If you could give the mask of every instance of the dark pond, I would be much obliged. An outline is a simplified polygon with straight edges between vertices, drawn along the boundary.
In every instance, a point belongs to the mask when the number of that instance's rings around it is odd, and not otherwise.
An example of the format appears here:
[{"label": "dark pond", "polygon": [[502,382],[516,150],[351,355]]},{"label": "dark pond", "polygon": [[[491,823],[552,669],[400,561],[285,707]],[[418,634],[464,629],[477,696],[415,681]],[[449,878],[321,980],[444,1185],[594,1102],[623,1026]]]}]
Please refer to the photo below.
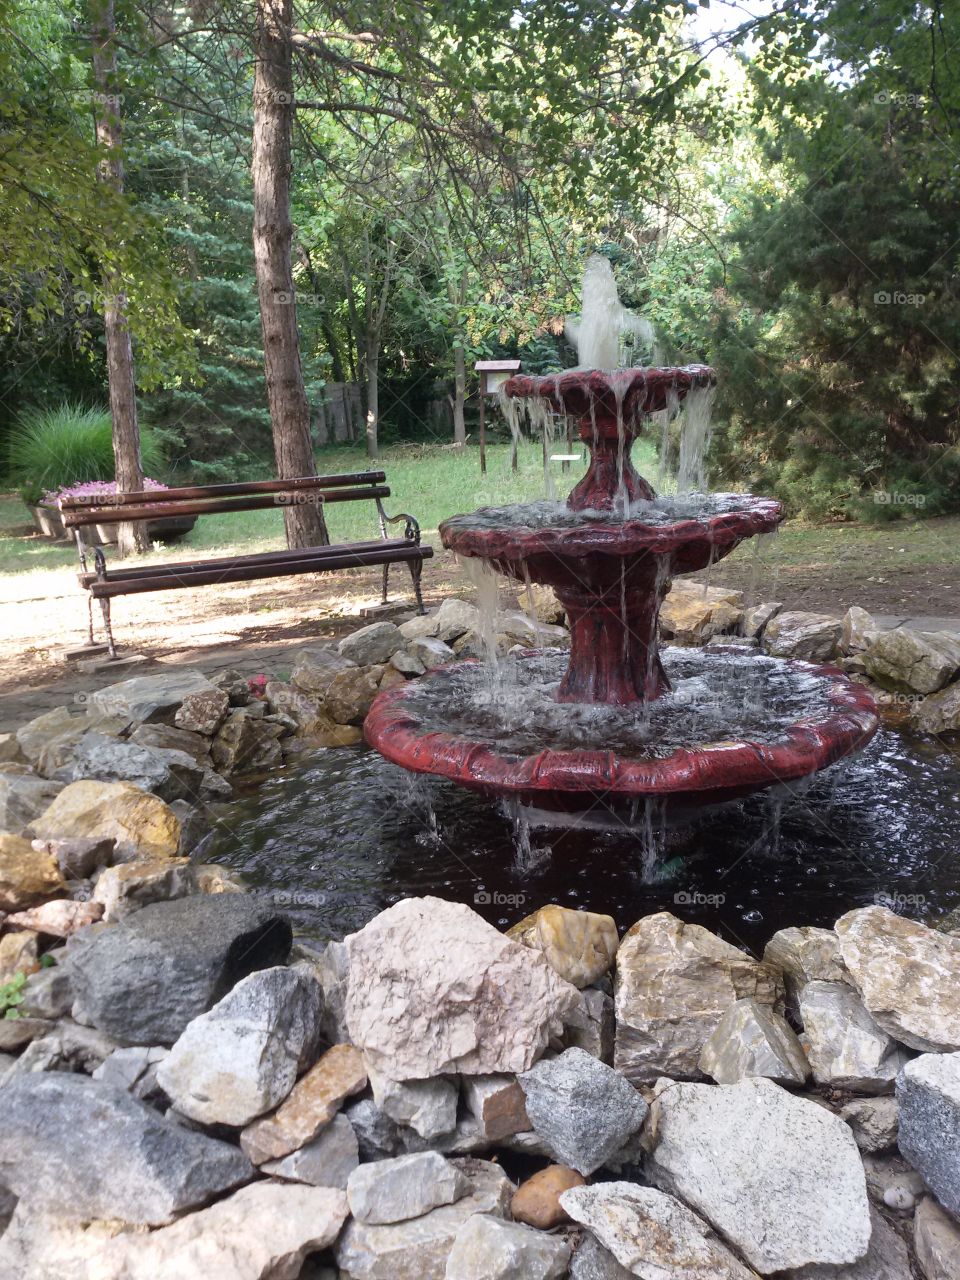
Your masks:
[{"label": "dark pond", "polygon": [[[934,742],[881,731],[861,756],[824,772],[805,789],[776,799],[756,797],[708,815],[695,825],[667,831],[533,830],[527,841],[496,803],[447,783],[417,781],[365,749],[321,751],[275,777],[249,796],[223,807],[211,850],[212,859],[230,864],[290,913],[303,933],[318,939],[343,936],[400,897],[427,894],[468,903],[501,928],[549,901],[613,914],[622,930],[643,915],[663,908],[712,930],[757,953],[776,929],[795,924],[831,925],[846,909],[878,901],[917,919],[934,919],[960,903],[960,760]],[[652,843],[655,849],[654,883],[643,875]]]}]

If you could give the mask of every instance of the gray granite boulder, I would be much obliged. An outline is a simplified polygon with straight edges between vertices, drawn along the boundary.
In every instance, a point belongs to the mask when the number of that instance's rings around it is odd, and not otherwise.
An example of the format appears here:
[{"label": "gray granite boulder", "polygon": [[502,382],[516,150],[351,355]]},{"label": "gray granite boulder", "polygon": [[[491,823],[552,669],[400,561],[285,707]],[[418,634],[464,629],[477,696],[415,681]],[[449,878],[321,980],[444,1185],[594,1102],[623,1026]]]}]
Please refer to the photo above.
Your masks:
[{"label": "gray granite boulder", "polygon": [[108,782],[127,781],[168,801],[199,795],[203,786],[205,770],[192,756],[184,752],[121,742],[100,733],[91,732],[85,734],[77,743],[70,763],[58,772],[58,777],[65,783],[87,778]]},{"label": "gray granite boulder", "polygon": [[568,1275],[571,1280],[630,1280],[635,1274],[621,1265],[613,1254],[602,1246],[595,1236],[589,1232],[585,1232],[571,1259]]},{"label": "gray granite boulder", "polygon": [[925,1197],[918,1206],[914,1221],[914,1246],[921,1271],[926,1280],[960,1280],[960,1226],[944,1212],[932,1197]]},{"label": "gray granite boulder", "polygon": [[960,1217],[960,1051],[949,1054],[930,1054],[921,1056],[905,1066],[897,1082],[897,1098],[900,1106],[898,1143],[901,1153],[922,1176],[941,1204],[956,1217]]},{"label": "gray granite boulder", "polygon": [[178,1111],[203,1124],[222,1124],[241,1127],[283,1102],[299,1075],[317,1056],[322,993],[318,983],[308,975],[285,967],[273,967],[255,972],[242,980],[207,1012],[190,1021],[158,1071],[158,1081]]},{"label": "gray granite boulder", "polygon": [[50,1212],[72,1220],[113,1219],[136,1224],[158,1225],[252,1179],[255,1170],[239,1150],[227,1144],[171,1124],[125,1092],[76,1075],[58,1073],[22,1076],[4,1086],[0,1122],[0,1181],[36,1212]]},{"label": "gray granite boulder", "polygon": [[192,1019],[203,1013],[249,973],[287,961],[292,937],[289,921],[265,901],[242,893],[194,896],[147,906],[123,921],[72,943],[66,963],[75,995],[74,1016],[128,1044],[173,1044]]},{"label": "gray granite boulder", "polygon": [[585,1175],[591,1174],[615,1155],[641,1126],[648,1111],[647,1105],[637,1091],[617,1072],[581,1049],[571,1047],[556,1058],[543,1060],[517,1078],[525,1096],[526,1112],[535,1131],[559,1157],[560,1161]]},{"label": "gray granite boulder", "polygon": [[423,1152],[360,1165],[350,1174],[347,1185],[347,1195],[351,1213],[359,1222],[374,1225],[394,1223],[421,1216],[440,1206],[454,1203],[469,1192],[469,1183],[462,1173],[449,1161],[436,1152]]},{"label": "gray granite boulder", "polygon": [[660,1188],[677,1196],[714,1226],[752,1267],[763,1274],[811,1264],[847,1264],[859,1261],[867,1251],[871,1230],[865,1174],[850,1127],[824,1107],[793,1095],[771,1081],[757,1077],[732,1086],[678,1083],[666,1086],[652,1103],[650,1130],[651,1157],[644,1171]]},{"label": "gray granite boulder", "polygon": [[902,1238],[878,1212],[871,1215],[872,1227],[869,1249],[860,1261],[849,1265],[833,1266],[814,1265],[786,1271],[778,1275],[777,1280],[912,1280],[913,1272],[911,1268],[909,1251]]},{"label": "gray granite boulder", "polygon": [[0,769],[0,829],[17,835],[46,809],[63,787],[61,782],[41,778],[22,765],[11,764]]},{"label": "gray granite boulder", "polygon": [[881,1096],[855,1099],[841,1107],[840,1115],[850,1126],[860,1150],[865,1153],[875,1154],[895,1146],[897,1140],[899,1121],[899,1105],[894,1097]]}]

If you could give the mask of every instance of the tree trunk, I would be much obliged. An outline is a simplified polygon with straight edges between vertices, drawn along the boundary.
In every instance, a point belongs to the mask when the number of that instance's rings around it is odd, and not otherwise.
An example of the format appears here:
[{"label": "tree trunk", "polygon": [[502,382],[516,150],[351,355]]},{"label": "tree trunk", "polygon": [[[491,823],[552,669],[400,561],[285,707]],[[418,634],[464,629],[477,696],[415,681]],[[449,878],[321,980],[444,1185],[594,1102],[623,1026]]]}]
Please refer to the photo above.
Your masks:
[{"label": "tree trunk", "polygon": [[[301,366],[292,265],[292,222],[290,200],[292,119],[294,108],[291,42],[292,0],[257,0],[252,165],[253,193],[253,248],[263,336],[266,384],[278,479],[317,474],[310,432],[310,415]],[[317,504],[283,506],[288,546],[326,545],[329,541],[322,506]]]},{"label": "tree trunk", "polygon": [[369,335],[364,343],[365,351],[365,369],[367,398],[366,421],[366,444],[368,457],[374,458],[378,457],[379,401],[379,345],[376,335]]},{"label": "tree trunk", "polygon": [[463,345],[458,341],[454,348],[455,374],[455,393],[453,403],[454,437],[454,443],[461,446],[465,444],[466,438],[465,415],[466,380],[466,370],[465,351]]},{"label": "tree trunk", "polygon": [[[132,346],[122,280],[113,272],[104,270],[102,277],[105,297],[104,314],[106,354],[116,483],[119,491],[143,490],[143,480]],[[121,194],[123,189],[122,139],[116,53],[114,0],[91,0],[90,15],[93,72],[97,91],[95,117],[96,139],[105,154],[99,165],[98,179]],[[144,551],[147,545],[146,528],[143,523],[121,523],[118,527],[118,552],[121,557]]]}]

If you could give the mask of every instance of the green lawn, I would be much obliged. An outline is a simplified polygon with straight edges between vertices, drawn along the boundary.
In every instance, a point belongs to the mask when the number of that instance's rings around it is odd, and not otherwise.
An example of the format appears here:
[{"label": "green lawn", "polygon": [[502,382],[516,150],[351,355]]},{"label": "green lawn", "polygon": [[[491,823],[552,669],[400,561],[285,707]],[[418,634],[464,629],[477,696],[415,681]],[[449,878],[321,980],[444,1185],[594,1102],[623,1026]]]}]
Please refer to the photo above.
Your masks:
[{"label": "green lawn", "polygon": [[[496,505],[539,498],[545,494],[540,443],[526,442],[520,448],[518,473],[511,472],[509,444],[489,445],[487,475],[480,475],[477,448],[471,447],[462,452],[431,445],[405,445],[387,449],[375,466],[385,471],[393,494],[384,504],[390,513],[407,510],[417,517],[426,538],[435,541],[436,526],[445,517],[486,505]],[[885,571],[941,571],[945,578],[960,565],[960,519],[945,519],[877,524],[808,526],[793,522],[782,529],[776,541],[775,558],[782,571],[804,568],[814,576],[832,577],[842,565],[841,583],[866,579],[883,584]],[[154,549],[146,558],[180,558],[197,553],[253,552],[283,546],[282,510],[278,509],[201,517],[195,529],[179,544]],[[76,562],[72,546],[47,542],[33,534],[29,514],[17,498],[0,498],[0,573],[7,574],[73,567]],[[376,512],[368,501],[330,506],[327,520],[333,541],[351,541],[377,535]],[[353,472],[370,466],[362,449],[340,447],[321,450],[317,467],[322,473]],[[638,440],[633,455],[639,470],[657,481],[656,449],[652,441]],[[550,465],[558,494],[563,496],[584,471],[576,462],[565,474],[557,462]],[[725,568],[736,574],[752,553],[748,546],[735,553]]]},{"label": "green lawn", "polygon": [[[511,472],[509,444],[492,444],[487,447],[487,475],[480,474],[478,450],[473,447],[461,452],[434,446],[401,446],[385,450],[377,463],[370,463],[361,449],[340,447],[321,450],[316,458],[320,473],[352,472],[374,467],[385,471],[392,495],[384,504],[389,514],[407,509],[418,519],[425,534],[433,534],[442,518],[480,506],[530,500],[545,495],[540,443],[524,442],[520,447],[518,472]],[[253,552],[283,546],[283,511],[279,509],[200,517],[194,530],[173,548],[161,548],[147,555],[146,559],[196,552]],[[72,546],[47,542],[33,534],[30,515],[18,498],[0,498],[0,574],[74,566],[76,556]],[[369,502],[333,504],[327,512],[332,541],[347,541],[378,536],[375,507]],[[566,474],[559,463],[550,464],[558,494],[564,495],[584,470],[581,464],[573,464]],[[633,453],[642,470],[655,471],[654,445],[639,441]]]}]

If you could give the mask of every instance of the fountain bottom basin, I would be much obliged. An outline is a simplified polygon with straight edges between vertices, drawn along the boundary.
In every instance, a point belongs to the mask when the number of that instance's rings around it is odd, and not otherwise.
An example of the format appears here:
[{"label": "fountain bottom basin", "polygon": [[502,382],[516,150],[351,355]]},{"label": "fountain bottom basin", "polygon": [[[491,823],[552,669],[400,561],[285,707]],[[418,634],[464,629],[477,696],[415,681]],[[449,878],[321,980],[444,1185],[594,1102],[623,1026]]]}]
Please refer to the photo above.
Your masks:
[{"label": "fountain bottom basin", "polygon": [[436,775],[490,795],[501,796],[528,807],[542,823],[551,815],[582,815],[601,809],[612,822],[634,820],[641,801],[658,799],[666,812],[703,808],[804,778],[865,746],[879,727],[875,706],[869,693],[835,668],[696,649],[667,649],[661,654],[673,691],[652,703],[621,707],[555,701],[568,656],[562,650],[528,651],[493,671],[479,662],[458,663],[378,697],[365,722],[365,739],[389,760],[412,772]]}]

